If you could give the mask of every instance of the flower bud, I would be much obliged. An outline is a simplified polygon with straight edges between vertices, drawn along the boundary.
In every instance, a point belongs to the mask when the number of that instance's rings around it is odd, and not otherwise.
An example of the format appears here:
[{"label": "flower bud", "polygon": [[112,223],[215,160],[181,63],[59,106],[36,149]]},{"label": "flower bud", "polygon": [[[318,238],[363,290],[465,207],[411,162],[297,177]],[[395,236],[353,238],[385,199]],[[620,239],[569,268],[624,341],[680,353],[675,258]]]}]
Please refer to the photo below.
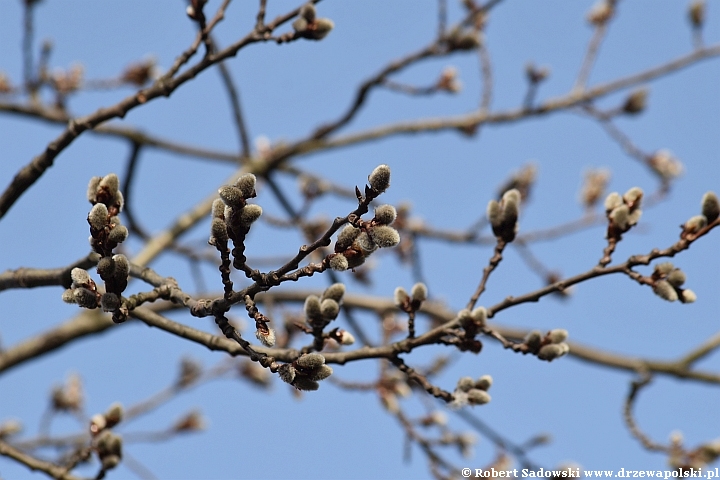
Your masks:
[{"label": "flower bud", "polygon": [[595,206],[600,199],[607,187],[610,178],[610,174],[609,170],[599,169],[597,170],[590,170],[585,173],[585,179],[580,195],[583,205],[588,208]]},{"label": "flower bud", "polygon": [[346,225],[339,233],[336,241],[335,252],[341,252],[345,250],[352,245],[354,241],[358,236],[360,234],[361,230],[351,225]]},{"label": "flower bud", "polygon": [[376,250],[377,246],[366,232],[361,232],[352,244],[352,248],[363,253],[364,255],[368,255]]},{"label": "flower bud", "polygon": [[404,304],[410,301],[410,297],[406,291],[403,287],[397,287],[394,291],[394,297],[393,295],[395,305],[402,308]]},{"label": "flower bud", "polygon": [[275,345],[276,341],[276,337],[274,329],[270,328],[258,328],[256,331],[256,338],[265,346],[271,348]]},{"label": "flower bud", "polygon": [[193,384],[199,379],[203,372],[202,364],[198,361],[188,357],[184,357],[181,361],[180,366],[180,372],[177,381],[177,386],[182,387],[187,387]]},{"label": "flower bud", "polygon": [[309,380],[321,381],[329,377],[333,373],[333,369],[327,365],[321,365],[321,366],[309,372],[306,376]]},{"label": "flower bud", "polygon": [[302,6],[299,12],[300,17],[304,19],[309,23],[315,22],[316,16],[316,9],[314,5],[309,3]]},{"label": "flower bud", "polygon": [[443,411],[435,410],[428,415],[427,420],[427,425],[434,425],[443,426],[447,425],[448,419],[447,415]]},{"label": "flower bud", "polygon": [[[510,242],[514,240],[517,229],[517,221],[519,214],[519,209],[521,198],[520,192],[515,188],[505,191],[502,197],[501,202],[497,208],[492,201],[488,204],[488,215],[491,222],[494,234],[506,242]],[[502,212],[498,214],[498,207]]]},{"label": "flower bud", "polygon": [[679,269],[675,269],[669,273],[666,279],[672,286],[676,287],[680,287],[684,284],[686,280],[686,274]]},{"label": "flower bud", "polygon": [[101,458],[110,455],[122,456],[122,438],[109,430],[104,430],[97,438],[97,442],[96,446],[98,454]]},{"label": "flower bud", "polygon": [[463,33],[458,33],[452,40],[451,46],[455,49],[460,50],[472,50],[476,48],[480,45],[480,40],[477,33],[472,32],[467,32]]},{"label": "flower bud", "polygon": [[228,241],[229,237],[227,230],[227,227],[224,220],[218,217],[214,217],[211,222],[211,235],[215,240],[221,244],[223,244]]},{"label": "flower bud", "polygon": [[305,33],[305,37],[314,40],[320,40],[327,36],[334,27],[334,22],[327,18],[319,18],[312,24],[312,28],[308,28]]},{"label": "flower bud", "polygon": [[91,280],[88,272],[83,269],[77,267],[72,269],[71,274],[71,278],[74,286],[80,286],[88,284]]},{"label": "flower bud", "polygon": [[115,293],[107,292],[102,295],[101,300],[101,306],[104,312],[112,312],[116,310],[120,307],[121,302],[119,297]]},{"label": "flower bud", "polygon": [[629,218],[630,214],[629,209],[627,205],[622,205],[610,211],[609,219],[611,220],[612,224],[622,231],[626,231],[629,227]]},{"label": "flower bud", "polygon": [[250,173],[246,173],[238,178],[235,185],[240,191],[242,196],[246,199],[254,197],[256,194],[255,190],[256,182],[256,176]]},{"label": "flower bud", "polygon": [[554,329],[549,332],[548,337],[551,343],[556,344],[562,343],[567,339],[568,335],[568,331],[564,329]]},{"label": "flower bud", "polygon": [[114,277],[118,280],[127,280],[129,275],[130,265],[128,259],[122,254],[117,254],[112,256],[115,266]]},{"label": "flower bud", "polygon": [[76,302],[74,291],[73,289],[68,289],[63,292],[62,297],[62,301],[69,304],[75,304]]},{"label": "flower bud", "polygon": [[671,154],[671,152],[667,150],[661,150],[657,152],[650,158],[649,163],[654,172],[665,180],[671,180],[681,175],[683,170],[683,166],[681,162]]},{"label": "flower bud", "polygon": [[88,186],[87,193],[87,198],[89,202],[93,204],[97,203],[97,191],[102,177],[98,176],[95,176],[90,179]]},{"label": "flower bud", "polygon": [[696,301],[697,297],[695,293],[692,290],[688,289],[684,289],[680,298],[681,303],[692,303]]},{"label": "flower bud", "polygon": [[92,208],[88,215],[87,220],[91,227],[96,230],[102,230],[106,226],[108,219],[108,212],[107,208],[104,204],[100,203],[96,203]]},{"label": "flower bud", "polygon": [[674,265],[670,262],[662,262],[664,263],[657,264],[654,268],[654,273],[657,275],[663,276],[667,275],[674,270]]},{"label": "flower bud", "polygon": [[412,301],[420,303],[424,302],[427,298],[428,292],[427,287],[423,282],[419,282],[414,284],[411,290]]},{"label": "flower bud", "polygon": [[607,196],[605,200],[604,205],[606,212],[609,212],[622,205],[623,201],[622,197],[616,192],[612,192]]},{"label": "flower bud", "polygon": [[322,295],[322,299],[330,299],[334,300],[339,303],[344,295],[346,290],[344,283],[335,283],[327,288]]},{"label": "flower bud", "polygon": [[318,382],[302,376],[296,376],[294,380],[293,385],[296,389],[304,391],[315,391],[319,389],[319,385]]},{"label": "flower bud", "polygon": [[96,270],[103,280],[112,278],[115,268],[115,264],[111,257],[102,257],[98,262]]},{"label": "flower bud", "polygon": [[128,235],[128,229],[122,225],[118,225],[110,231],[108,236],[108,240],[118,244],[123,242],[127,239]]},{"label": "flower bud", "polygon": [[394,222],[397,216],[397,212],[395,208],[391,205],[385,204],[386,205],[381,205],[375,208],[374,215],[375,220],[379,223],[385,225],[389,225]]},{"label": "flower bud", "polygon": [[604,24],[613,16],[614,10],[613,6],[606,0],[601,0],[595,4],[587,14],[587,18],[588,22],[596,26],[599,26]]},{"label": "flower bud", "polygon": [[325,364],[325,358],[321,354],[317,353],[311,353],[300,356],[296,361],[297,365],[303,368],[311,369],[315,369]]},{"label": "flower bud", "polygon": [[547,67],[538,67],[531,62],[525,65],[525,72],[527,79],[530,83],[536,84],[541,82],[547,79],[550,74],[550,69]]},{"label": "flower bud", "polygon": [[678,300],[678,296],[676,291],[668,281],[664,280],[660,280],[655,283],[653,289],[654,293],[663,299],[672,302]]},{"label": "flower bud", "polygon": [[489,200],[487,208],[487,216],[488,220],[493,227],[499,226],[502,221],[502,210],[499,203],[495,200]]},{"label": "flower bud", "polygon": [[705,18],[705,0],[695,0],[689,5],[688,12],[688,16],[691,23],[694,28],[699,28],[703,25]]},{"label": "flower bud", "polygon": [[521,196],[519,190],[514,188],[505,192],[502,197],[503,208],[504,212],[504,216],[507,222],[508,215],[513,215],[517,218],[517,213],[521,200]]},{"label": "flower bud", "polygon": [[491,401],[491,397],[486,391],[477,389],[472,389],[467,392],[468,398],[468,402],[472,405],[483,405],[488,403]]},{"label": "flower bud", "polygon": [[320,307],[322,316],[327,319],[335,319],[339,313],[339,304],[334,300],[329,298],[322,301]]},{"label": "flower bud", "polygon": [[457,314],[460,325],[465,329],[475,329],[476,325],[471,312],[466,308],[462,308]]},{"label": "flower bud", "polygon": [[95,435],[105,429],[107,425],[106,417],[100,414],[97,414],[92,416],[90,420],[90,427],[89,427],[91,434]]},{"label": "flower bud", "polygon": [[543,335],[539,330],[533,330],[527,334],[524,340],[525,344],[532,349],[538,348],[542,341]]},{"label": "flower bud", "polygon": [[714,192],[710,191],[704,194],[701,201],[702,209],[702,215],[706,217],[708,223],[715,221],[720,215],[720,202],[717,196]]},{"label": "flower bud", "polygon": [[344,271],[348,269],[349,265],[348,261],[346,257],[339,253],[337,254],[333,254],[329,261],[329,265],[332,270],[339,271]]},{"label": "flower bud", "polygon": [[487,317],[487,311],[485,307],[481,306],[476,308],[471,312],[471,316],[475,323],[479,325],[485,324]]},{"label": "flower bud", "polygon": [[119,191],[115,193],[114,204],[117,208],[118,212],[122,211],[124,204],[124,198],[123,194]]},{"label": "flower bud", "polygon": [[623,199],[626,205],[632,210],[640,207],[641,201],[644,193],[642,189],[638,187],[632,187],[623,195]]},{"label": "flower bud", "polygon": [[625,102],[623,106],[623,112],[630,114],[636,114],[641,112],[645,109],[647,100],[648,90],[644,88],[640,88],[632,92],[628,97]]},{"label": "flower bud", "polygon": [[355,338],[350,332],[342,330],[338,332],[340,335],[340,344],[343,345],[351,345],[355,343]]},{"label": "flower bud", "polygon": [[228,206],[236,208],[239,208],[243,205],[244,199],[242,192],[238,187],[227,185],[218,188],[218,193],[222,201]]},{"label": "flower bud", "polygon": [[104,415],[105,419],[106,419],[108,428],[116,425],[121,422],[124,414],[123,406],[119,402],[115,402],[110,406],[108,410]]},{"label": "flower bud", "polygon": [[459,93],[462,89],[462,83],[458,77],[458,69],[452,66],[447,66],[449,67],[444,68],[436,84],[436,89],[452,93]]},{"label": "flower bud", "polygon": [[698,232],[707,225],[707,218],[703,215],[698,215],[690,218],[684,225],[684,232],[687,233],[693,234]]},{"label": "flower bud", "polygon": [[310,319],[317,319],[322,317],[321,306],[320,298],[315,295],[309,295],[305,300],[304,307],[304,311],[306,316]]},{"label": "flower bud", "polygon": [[110,173],[102,178],[99,182],[98,187],[99,188],[107,190],[110,195],[113,196],[119,191],[119,179],[115,173]]},{"label": "flower bud", "polygon": [[304,34],[307,30],[308,26],[308,22],[305,18],[300,17],[293,21],[292,26],[295,31],[299,34]]},{"label": "flower bud", "polygon": [[242,209],[240,216],[240,222],[242,226],[248,227],[260,217],[262,213],[262,209],[259,205],[253,204],[246,204]]},{"label": "flower bud", "polygon": [[390,167],[384,164],[382,164],[375,168],[368,178],[369,185],[375,193],[383,193],[390,185]]},{"label": "flower bud", "polygon": [[369,232],[369,234],[375,244],[382,248],[387,248],[396,246],[400,241],[399,233],[392,227],[385,225],[379,225],[372,228]]},{"label": "flower bud", "polygon": [[627,219],[627,223],[629,227],[635,226],[639,221],[639,218],[640,220],[642,214],[642,210],[638,208],[630,212]]},{"label": "flower bud", "polygon": [[476,388],[482,390],[487,390],[491,387],[493,382],[493,378],[489,375],[484,375],[479,378],[479,379],[475,381],[474,386]]},{"label": "flower bud", "polygon": [[549,344],[542,347],[537,354],[538,358],[542,360],[551,361],[555,359],[560,357],[566,353],[566,349],[562,347],[564,344]]},{"label": "flower bud", "polygon": [[462,377],[458,380],[457,384],[456,389],[464,392],[468,392],[470,389],[474,388],[475,382],[472,378],[473,377],[465,376],[467,377]]},{"label": "flower bud", "polygon": [[173,427],[174,432],[192,432],[204,430],[206,425],[200,411],[195,410],[188,413],[177,421]]},{"label": "flower bud", "polygon": [[212,206],[212,217],[217,218],[224,219],[225,217],[224,213],[225,209],[225,203],[219,198],[213,201]]},{"label": "flower bud", "polygon": [[295,378],[297,372],[294,367],[290,364],[284,364],[279,367],[278,372],[279,376],[281,380],[287,383],[292,384]]},{"label": "flower bud", "polygon": [[94,292],[86,288],[77,288],[73,290],[74,303],[76,303],[80,306],[84,308],[92,309],[97,308],[97,294]]}]

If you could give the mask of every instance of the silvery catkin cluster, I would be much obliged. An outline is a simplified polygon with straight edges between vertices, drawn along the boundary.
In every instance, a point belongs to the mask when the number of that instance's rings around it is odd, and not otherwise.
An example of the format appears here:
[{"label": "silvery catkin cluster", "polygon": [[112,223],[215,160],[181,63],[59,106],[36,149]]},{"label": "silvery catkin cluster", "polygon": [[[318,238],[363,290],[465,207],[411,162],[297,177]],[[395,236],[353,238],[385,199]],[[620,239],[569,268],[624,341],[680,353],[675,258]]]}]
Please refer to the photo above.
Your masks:
[{"label": "silvery catkin cluster", "polygon": [[620,240],[623,234],[638,223],[642,213],[640,208],[643,195],[643,191],[638,187],[633,187],[621,196],[618,192],[613,192],[608,195],[605,200],[605,208],[607,217],[609,222],[607,233],[607,239]]},{"label": "silvery catkin cluster", "polygon": [[113,321],[120,323],[126,319],[126,315],[121,311],[122,299],[121,294],[127,288],[130,266],[128,259],[122,254],[112,254],[115,248],[127,239],[128,229],[121,224],[119,216],[124,204],[124,198],[119,189],[119,180],[116,174],[112,173],[102,177],[92,177],[88,185],[87,199],[93,205],[87,217],[90,228],[89,242],[94,251],[101,256],[97,265],[97,272],[105,284],[105,293],[99,292],[95,283],[86,271],[76,268],[71,272],[72,286],[63,295],[63,300],[69,303],[75,303],[85,308],[94,308],[101,307],[104,311],[113,313]]},{"label": "silvery catkin cluster", "polygon": [[[363,264],[368,256],[379,248],[387,248],[396,246],[401,240],[398,231],[389,225],[395,221],[397,213],[394,207],[390,205],[379,205],[374,212],[375,216],[371,221],[367,222],[360,220],[357,225],[347,224],[338,234],[335,246],[335,253],[329,256],[329,265],[333,270],[342,271],[355,268]],[[380,165],[374,169],[368,178],[369,190],[372,195],[377,196],[385,191],[390,186],[390,168],[386,165]]]}]

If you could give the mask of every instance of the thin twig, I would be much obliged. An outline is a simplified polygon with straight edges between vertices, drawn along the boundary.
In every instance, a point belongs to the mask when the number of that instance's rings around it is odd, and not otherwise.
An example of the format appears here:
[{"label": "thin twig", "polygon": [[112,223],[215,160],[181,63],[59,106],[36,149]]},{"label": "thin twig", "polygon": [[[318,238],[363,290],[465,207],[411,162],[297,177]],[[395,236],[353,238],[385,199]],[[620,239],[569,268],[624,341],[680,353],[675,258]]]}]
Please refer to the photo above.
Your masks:
[{"label": "thin twig", "polygon": [[263,33],[265,29],[265,23],[264,25],[267,4],[267,0],[260,0],[258,12],[256,18],[256,24],[255,28],[258,33]]},{"label": "thin twig", "polygon": [[[219,62],[217,65],[224,86],[229,98],[234,121],[237,129],[240,142],[240,159],[246,159],[250,156],[251,148],[247,128],[242,111],[239,92],[232,78],[230,71],[225,62]],[[212,37],[209,37],[215,50],[217,48],[216,43]]]},{"label": "thin twig", "polygon": [[33,19],[33,10],[35,5],[35,1],[24,1],[24,27],[22,45],[23,69],[23,82],[28,92],[34,97],[35,93],[35,81],[33,73],[33,40],[34,36]]},{"label": "thin twig", "polygon": [[524,106],[504,111],[483,113],[475,112],[467,114],[402,122],[379,126],[357,132],[335,137],[331,139],[317,138],[302,140],[274,150],[267,160],[268,169],[286,162],[290,157],[310,154],[316,151],[345,147],[392,136],[430,132],[467,130],[485,124],[502,124],[535,117],[566,110],[632,86],[645,83],[655,78],[664,76],[705,59],[720,55],[720,44],[701,50],[697,50],[674,60],[638,73],[589,88],[580,93],[572,92],[566,95],[550,99],[530,110]]},{"label": "thin twig", "polygon": [[[253,31],[238,41],[219,52],[207,55],[180,74],[174,76],[178,69],[190,58],[201,42],[202,35],[198,35],[195,44],[184,54],[180,56],[173,67],[160,79],[148,88],[139,91],[109,108],[102,108],[90,115],[70,121],[68,127],[37,156],[18,172],[0,197],[0,219],[4,216],[17,199],[51,166],[57,156],[85,131],[90,130],[111,119],[125,116],[129,111],[154,99],[170,95],[173,91],[194,78],[203,71],[227,58],[236,55],[239,50],[250,44],[267,40],[260,37]],[[207,27],[207,34],[221,20],[229,0],[225,0],[212,20]],[[273,28],[297,15],[297,9],[288,14],[278,17],[269,26]]]},{"label": "thin twig", "polygon": [[623,417],[630,432],[647,450],[670,453],[671,448],[657,443],[650,439],[645,433],[641,431],[634,418],[632,412],[634,404],[641,389],[649,384],[652,378],[648,372],[644,371],[639,371],[640,378],[631,382],[631,387],[624,404]]},{"label": "thin twig", "polygon": [[149,236],[146,231],[142,228],[136,220],[134,214],[133,202],[131,202],[135,175],[139,162],[139,158],[142,148],[142,144],[133,142],[131,146],[130,156],[127,162],[127,166],[123,177],[123,184],[121,190],[125,199],[124,208],[124,213],[127,220],[127,225],[130,231],[143,239],[147,239]]},{"label": "thin twig", "polygon": [[10,458],[24,465],[33,471],[40,471],[48,475],[57,480],[80,480],[79,478],[69,473],[65,468],[49,462],[38,459],[15,448],[11,445],[0,439],[0,455]]},{"label": "thin twig", "polygon": [[598,53],[600,45],[605,36],[608,27],[606,22],[596,26],[589,44],[578,75],[573,91],[580,93],[585,89],[588,79]]},{"label": "thin twig", "polygon": [[487,282],[491,274],[502,260],[502,253],[506,245],[505,241],[498,237],[494,252],[494,254],[489,261],[487,266],[483,270],[483,275],[479,284],[476,290],[469,301],[466,307],[468,310],[472,310],[480,296],[485,290]]},{"label": "thin twig", "polygon": [[480,112],[487,113],[490,109],[493,91],[493,80],[492,67],[488,50],[483,39],[477,49],[481,69],[482,85],[482,91],[480,105]]},{"label": "thin twig", "polygon": [[520,463],[522,467],[533,470],[537,470],[539,466],[532,463],[528,457],[526,450],[500,435],[500,434],[471,412],[463,409],[453,411],[456,415],[502,450],[505,450],[513,454]]},{"label": "thin twig", "polygon": [[438,0],[438,28],[437,37],[439,41],[444,38],[447,27],[447,0]]}]

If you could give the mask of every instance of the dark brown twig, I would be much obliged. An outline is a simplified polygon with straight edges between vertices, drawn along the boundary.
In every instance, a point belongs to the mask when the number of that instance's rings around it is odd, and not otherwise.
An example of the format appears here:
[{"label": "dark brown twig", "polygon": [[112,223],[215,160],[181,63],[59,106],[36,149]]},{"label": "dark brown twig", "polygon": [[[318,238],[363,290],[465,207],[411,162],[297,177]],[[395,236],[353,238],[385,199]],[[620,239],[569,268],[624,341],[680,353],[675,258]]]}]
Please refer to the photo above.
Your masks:
[{"label": "dark brown twig", "polygon": [[623,415],[626,425],[633,436],[648,450],[670,453],[670,447],[659,444],[650,439],[645,433],[641,431],[633,416],[633,408],[638,395],[641,389],[649,384],[652,378],[647,371],[639,371],[640,378],[632,381],[630,390],[624,404]]}]

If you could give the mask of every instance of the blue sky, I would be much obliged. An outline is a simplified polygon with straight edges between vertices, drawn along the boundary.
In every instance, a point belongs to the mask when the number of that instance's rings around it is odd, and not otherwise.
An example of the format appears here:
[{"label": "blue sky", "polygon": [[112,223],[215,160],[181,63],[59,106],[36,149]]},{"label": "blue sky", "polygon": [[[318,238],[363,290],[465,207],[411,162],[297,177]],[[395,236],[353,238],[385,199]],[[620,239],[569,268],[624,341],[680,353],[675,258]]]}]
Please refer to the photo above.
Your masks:
[{"label": "blue sky", "polygon": [[[372,394],[345,392],[327,382],[298,401],[287,386],[276,380],[269,394],[236,379],[196,388],[122,431],[147,431],[167,426],[189,409],[200,408],[209,421],[208,431],[159,444],[128,444],[125,451],[161,478],[429,478],[424,457],[416,447],[405,462],[402,431]],[[547,228],[582,216],[578,193],[585,169],[603,167],[612,171],[611,192],[639,186],[651,193],[657,186],[656,178],[622,151],[593,120],[564,111],[509,124],[487,125],[473,138],[449,132],[402,136],[298,158],[295,165],[349,187],[363,184],[373,167],[384,162],[393,168],[392,186],[381,199],[392,204],[411,201],[413,216],[435,227],[462,230],[481,217],[501,182],[531,159],[538,165],[538,181],[520,221],[521,232]],[[265,136],[273,142],[296,140],[344,112],[361,82],[390,62],[429,43],[436,36],[437,5],[435,1],[353,2],[326,0],[317,7],[320,16],[332,18],[336,27],[324,41],[251,45],[227,63],[239,88],[251,138]],[[504,351],[488,340],[482,354],[458,357],[437,384],[450,391],[460,376],[493,375],[492,402],[471,412],[518,445],[539,433],[551,433],[553,442],[531,452],[532,461],[549,468],[569,459],[589,469],[665,468],[663,457],[645,452],[622,424],[621,407],[633,376],[565,358],[550,364]],[[675,359],[717,331],[720,264],[715,231],[671,261],[684,270],[699,299],[693,305],[669,304],[626,277],[609,276],[581,284],[565,302],[551,298],[503,311],[493,319],[503,325],[541,329],[566,328],[573,340],[614,352],[660,359]],[[719,189],[720,61],[711,59],[649,84],[649,107],[641,116],[621,118],[616,124],[647,152],[667,147],[686,167],[665,201],[644,212],[640,228],[625,237],[614,256],[618,260],[675,243],[681,223],[697,213],[704,192]],[[211,367],[224,357],[135,322],[87,339],[5,373],[0,379],[0,420],[19,417],[34,434],[51,386],[76,371],[84,378],[88,414],[103,412],[114,400],[130,406],[174,381],[180,357],[188,355]],[[130,63],[152,54],[164,70],[195,36],[180,2],[43,1],[36,10],[36,48],[45,37],[54,40],[51,66],[63,68],[82,61],[87,78],[110,78]],[[123,141],[86,133],[61,154],[36,185],[23,196],[0,222],[0,269],[64,266],[88,253],[85,189],[90,176],[123,171],[130,147]],[[505,0],[491,13],[485,38],[493,66],[493,112],[519,107],[525,92],[524,65],[529,61],[551,68],[551,76],[540,88],[538,100],[566,94],[572,87],[592,31],[583,18],[593,2]],[[588,83],[593,85],[655,66],[692,51],[685,2],[622,2]],[[166,138],[223,151],[237,151],[238,139],[218,72],[207,71],[166,99],[158,99],[117,121]],[[147,149],[142,153],[133,202],[139,221],[155,234],[223,183],[235,167]],[[464,87],[460,94],[413,98],[381,89],[374,91],[358,116],[342,134],[399,121],[465,113],[477,107],[481,88],[476,54],[456,54],[418,64],[392,78],[396,81],[428,86],[448,64],[457,67]],[[720,417],[707,411],[720,400],[718,388],[659,376],[640,396],[636,417],[648,435],[661,442],[678,429],[692,446],[720,436]],[[461,309],[473,292],[492,250],[423,240],[419,246],[431,298]],[[0,334],[5,348],[74,316],[76,308],[62,303],[60,287],[0,293]],[[0,183],[3,187],[61,131],[59,127],[5,114],[0,115]],[[533,244],[532,252],[548,266],[568,276],[589,270],[602,255],[604,229],[599,226],[556,241]],[[543,286],[511,247],[479,303],[489,305]],[[390,296],[395,286],[411,287],[413,274],[392,255],[377,255],[372,288],[341,276],[352,293]],[[20,2],[10,2],[0,22],[0,69],[17,82],[21,77],[20,37],[22,21]],[[296,235],[260,226],[248,239],[249,257],[293,254],[302,241]],[[254,26],[256,2],[233,2],[216,33],[219,45],[229,45]],[[86,115],[131,93],[127,90],[81,94],[68,101],[73,114]],[[195,288],[187,263],[175,255],[165,255],[151,265],[163,275],[174,276],[185,289]],[[495,447],[482,437],[470,460],[448,452],[458,465],[481,469],[494,456]],[[378,366],[370,361],[334,368],[337,378],[372,381]],[[345,215],[354,208],[351,202],[331,200],[316,204],[310,217]],[[708,46],[720,40],[720,13],[711,3],[704,35]],[[2,478],[41,478],[8,460],[0,459]],[[283,216],[269,189],[260,184],[256,200],[270,215]],[[421,366],[448,348],[432,347],[405,357],[411,365]],[[191,245],[207,240],[207,221],[182,238]],[[427,405],[415,395],[401,404],[410,414],[421,415]],[[173,319],[213,332],[209,320],[174,314]],[[298,5],[294,2],[270,0],[268,19]],[[597,106],[608,109],[622,103],[628,90],[599,99]],[[206,267],[202,275],[210,290],[222,287],[214,267]],[[60,417],[53,425],[54,433],[77,431],[74,420]],[[286,288],[323,287],[328,281],[322,276]],[[717,371],[720,367],[715,353],[697,367]],[[471,428],[449,412],[450,425],[461,431]],[[460,19],[460,6],[450,1],[449,21]],[[133,478],[123,465],[108,478]],[[376,319],[360,316],[370,331],[376,331]],[[129,254],[138,252],[140,243],[129,241]],[[290,177],[280,183],[294,189]]]}]

